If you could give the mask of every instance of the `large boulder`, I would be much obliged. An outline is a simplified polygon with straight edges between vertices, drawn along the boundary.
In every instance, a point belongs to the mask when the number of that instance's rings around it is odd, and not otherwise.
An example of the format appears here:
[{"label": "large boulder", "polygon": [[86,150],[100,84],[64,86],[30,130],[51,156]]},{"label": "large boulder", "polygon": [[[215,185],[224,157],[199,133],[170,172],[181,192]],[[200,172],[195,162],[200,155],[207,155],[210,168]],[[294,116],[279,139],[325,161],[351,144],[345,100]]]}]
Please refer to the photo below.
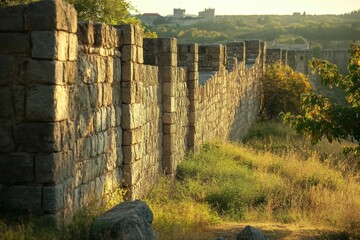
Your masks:
[{"label": "large boulder", "polygon": [[153,214],[147,204],[139,200],[135,200],[122,203],[114,207],[97,218],[94,223],[92,229],[92,237],[94,240],[101,239],[130,240],[155,240],[156,238],[152,229]]},{"label": "large boulder", "polygon": [[255,228],[251,226],[247,225],[237,236],[236,240],[266,240],[266,239],[262,233],[262,232]]}]

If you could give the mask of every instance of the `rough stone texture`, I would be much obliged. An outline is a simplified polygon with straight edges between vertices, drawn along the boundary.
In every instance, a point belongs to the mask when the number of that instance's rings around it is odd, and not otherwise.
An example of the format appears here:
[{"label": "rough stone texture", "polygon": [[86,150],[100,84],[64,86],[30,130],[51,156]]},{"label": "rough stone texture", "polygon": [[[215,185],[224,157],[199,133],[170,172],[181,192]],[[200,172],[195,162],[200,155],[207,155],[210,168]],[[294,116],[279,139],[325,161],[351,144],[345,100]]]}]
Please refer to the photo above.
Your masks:
[{"label": "rough stone texture", "polygon": [[266,240],[266,239],[262,233],[262,232],[255,228],[249,225],[247,225],[237,236],[236,240]]},{"label": "rough stone texture", "polygon": [[281,64],[283,59],[282,54],[282,49],[267,49],[266,52],[267,56],[266,58],[266,62],[267,64],[271,64],[280,63]]},{"label": "rough stone texture", "polygon": [[151,240],[156,239],[152,229],[153,214],[147,204],[139,200],[122,203],[118,205],[106,212],[96,219],[93,225],[92,229],[92,233],[93,239],[104,239],[105,236],[107,239],[128,240]]},{"label": "rough stone texture", "polygon": [[[9,209],[32,210],[45,214],[44,218],[67,225],[78,209],[88,204],[90,200],[112,191],[120,186],[126,188],[130,199],[141,197],[163,172],[174,176],[177,166],[188,151],[196,151],[204,142],[216,139],[240,140],[257,117],[262,102],[260,78],[266,66],[267,55],[265,43],[258,40],[230,43],[227,49],[221,45],[177,44],[177,39],[143,39],[143,32],[138,26],[124,25],[114,27],[90,22],[79,22],[78,28],[75,9],[60,0],[49,0],[0,10],[0,47],[0,202]],[[306,72],[304,65],[311,53],[286,51],[285,61]],[[7,28],[3,22],[15,21],[13,26]]]}]

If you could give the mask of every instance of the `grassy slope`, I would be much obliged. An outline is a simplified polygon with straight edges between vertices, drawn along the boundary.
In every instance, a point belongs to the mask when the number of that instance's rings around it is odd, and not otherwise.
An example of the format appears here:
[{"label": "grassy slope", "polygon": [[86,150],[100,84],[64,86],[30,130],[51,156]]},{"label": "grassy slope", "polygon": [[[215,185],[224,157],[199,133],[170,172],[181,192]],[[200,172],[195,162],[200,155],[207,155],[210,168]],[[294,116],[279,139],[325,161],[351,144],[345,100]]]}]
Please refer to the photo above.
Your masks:
[{"label": "grassy slope", "polygon": [[[340,153],[340,145],[329,145],[324,142],[318,148],[308,145],[304,138],[293,133],[281,124],[273,122],[259,124],[250,133],[246,139],[247,145],[239,145],[228,143],[214,143],[205,145],[199,154],[191,155],[179,166],[178,179],[174,181],[163,179],[162,184],[158,186],[150,193],[148,201],[155,214],[155,227],[159,233],[160,239],[210,239],[215,236],[226,236],[230,238],[236,236],[231,232],[239,232],[242,224],[250,222],[264,230],[273,239],[305,239],[318,238],[322,234],[324,239],[347,239],[347,236],[359,237],[360,225],[360,196],[359,173],[347,164],[356,160],[348,158],[347,163],[343,163],[344,157]],[[217,224],[230,221],[238,223]],[[324,234],[331,234],[326,238]]]},{"label": "grassy slope", "polygon": [[[179,167],[177,179],[173,180],[163,177],[147,196],[147,201],[155,215],[154,227],[160,239],[214,239],[219,236],[233,240],[246,223],[261,229],[269,239],[341,239],[360,239],[360,179],[358,158],[344,157],[341,153],[341,145],[324,143],[314,147],[308,144],[303,137],[295,134],[287,127],[277,122],[264,122],[256,125],[245,138],[245,145],[229,143],[213,143],[204,145],[201,152],[197,154],[190,154]],[[0,239],[87,239],[92,220],[105,209],[99,206],[98,201],[94,201],[95,205],[79,212],[72,223],[64,234],[48,228],[43,224],[30,220],[23,224],[16,224],[0,220]],[[122,200],[123,192],[118,191],[111,196],[106,196],[106,209]]]}]

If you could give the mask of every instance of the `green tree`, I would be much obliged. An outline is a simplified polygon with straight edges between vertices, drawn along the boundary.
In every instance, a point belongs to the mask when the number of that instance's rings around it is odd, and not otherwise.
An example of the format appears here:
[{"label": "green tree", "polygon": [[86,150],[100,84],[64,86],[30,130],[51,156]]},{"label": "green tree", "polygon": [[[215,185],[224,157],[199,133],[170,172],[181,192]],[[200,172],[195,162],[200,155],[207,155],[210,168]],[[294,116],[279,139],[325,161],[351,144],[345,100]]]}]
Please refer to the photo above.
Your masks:
[{"label": "green tree", "polygon": [[[96,22],[102,22],[113,25],[120,24],[126,24],[141,25],[141,21],[138,19],[130,15],[130,10],[137,10],[126,0],[65,0],[73,5],[77,11],[79,19],[86,20],[90,20]],[[0,0],[0,7],[13,5],[34,2],[39,0]],[[145,33],[145,37],[157,37],[157,34],[154,32],[150,32],[149,30],[142,26]]]},{"label": "green tree", "polygon": [[277,117],[280,112],[285,112],[290,111],[296,113],[300,113],[301,100],[300,95],[305,92],[309,92],[311,90],[311,86],[307,77],[303,74],[295,71],[287,65],[283,65],[278,63],[272,65],[268,65],[266,72],[262,78],[263,86],[264,102],[263,109],[262,113],[264,117],[270,118]]},{"label": "green tree", "polygon": [[297,132],[302,132],[306,133],[314,144],[323,138],[327,138],[331,142],[335,140],[339,141],[347,139],[351,139],[358,144],[356,147],[346,147],[343,152],[351,152],[360,153],[360,43],[353,43],[349,51],[350,57],[348,68],[348,74],[345,76],[339,73],[337,66],[327,61],[314,58],[311,62],[313,73],[317,71],[321,78],[321,82],[331,88],[337,86],[345,91],[347,105],[343,105],[337,104],[325,97],[312,92],[308,94],[303,95],[302,100],[302,108],[305,114],[297,115],[289,113],[283,116],[284,120],[291,123],[295,128]]},{"label": "green tree", "polygon": [[70,3],[73,4],[75,8],[78,12],[78,18],[86,20],[91,20],[97,22],[104,22],[110,24],[118,24],[125,23],[140,24],[140,20],[130,16],[130,11],[135,9],[130,3],[125,0],[66,0]]}]

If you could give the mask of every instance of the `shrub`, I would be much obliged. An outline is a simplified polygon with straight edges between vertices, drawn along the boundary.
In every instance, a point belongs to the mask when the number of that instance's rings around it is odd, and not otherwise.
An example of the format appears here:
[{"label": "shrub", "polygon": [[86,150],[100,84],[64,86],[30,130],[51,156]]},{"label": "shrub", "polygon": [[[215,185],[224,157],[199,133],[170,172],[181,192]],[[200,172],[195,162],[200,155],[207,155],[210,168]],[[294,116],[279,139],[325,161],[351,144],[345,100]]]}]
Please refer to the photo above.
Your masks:
[{"label": "shrub", "polygon": [[291,112],[295,114],[300,113],[301,99],[300,94],[310,92],[311,86],[308,79],[304,74],[296,72],[288,66],[281,65],[279,62],[273,65],[269,65],[267,70],[262,79],[263,84],[264,102],[263,110],[262,115],[267,118],[272,118],[277,116],[281,112]]}]

